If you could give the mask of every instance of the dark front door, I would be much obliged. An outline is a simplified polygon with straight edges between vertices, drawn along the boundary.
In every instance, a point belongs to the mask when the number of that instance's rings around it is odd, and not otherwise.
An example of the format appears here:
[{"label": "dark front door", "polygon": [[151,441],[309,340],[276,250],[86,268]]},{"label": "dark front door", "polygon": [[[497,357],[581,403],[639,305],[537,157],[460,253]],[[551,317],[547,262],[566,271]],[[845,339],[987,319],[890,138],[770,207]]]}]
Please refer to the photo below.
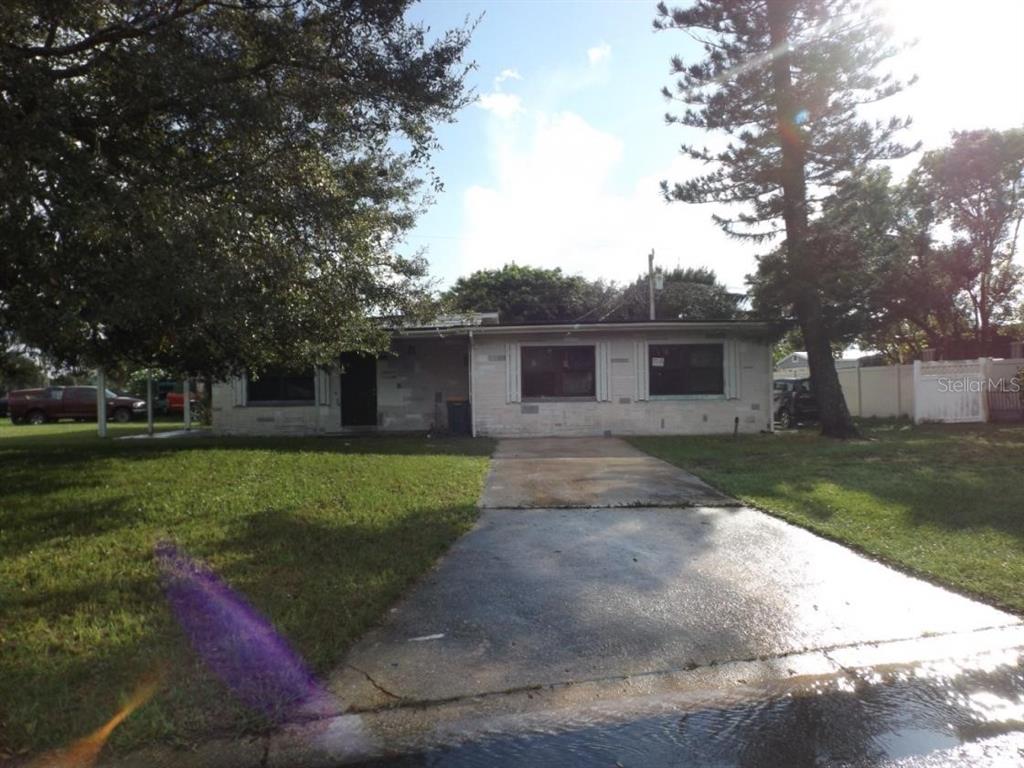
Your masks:
[{"label": "dark front door", "polygon": [[376,426],[377,420],[376,358],[358,353],[344,353],[341,357],[341,426]]}]

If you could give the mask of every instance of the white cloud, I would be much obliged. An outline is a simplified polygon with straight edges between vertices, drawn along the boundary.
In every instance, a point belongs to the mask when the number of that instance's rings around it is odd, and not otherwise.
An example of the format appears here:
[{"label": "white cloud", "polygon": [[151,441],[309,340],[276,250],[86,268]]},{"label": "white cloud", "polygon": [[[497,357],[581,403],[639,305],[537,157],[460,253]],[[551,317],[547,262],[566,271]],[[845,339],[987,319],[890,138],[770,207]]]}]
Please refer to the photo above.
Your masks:
[{"label": "white cloud", "polygon": [[478,107],[490,112],[501,119],[507,119],[522,111],[522,105],[520,97],[516,95],[498,92],[481,95],[477,102]]},{"label": "white cloud", "polygon": [[500,90],[499,85],[506,80],[522,80],[522,77],[516,69],[512,68],[506,68],[500,72],[500,73],[494,80],[494,85],[496,89]]},{"label": "white cloud", "polygon": [[708,208],[664,203],[658,186],[661,179],[678,180],[693,174],[695,167],[680,157],[666,167],[637,179],[631,186],[616,189],[615,176],[623,159],[624,145],[618,137],[598,129],[573,112],[546,113],[530,111],[514,123],[500,123],[492,129],[490,155],[495,175],[493,184],[472,186],[464,194],[463,228],[459,243],[458,273],[465,274],[478,269],[498,267],[508,262],[561,268],[565,271],[624,282],[645,270],[647,253],[655,247],[657,263],[667,266],[712,266],[730,287],[742,288],[744,275],[752,269],[751,246],[730,241],[711,224]]},{"label": "white cloud", "polygon": [[605,42],[602,43],[587,50],[587,55],[590,65],[594,66],[608,59],[611,54],[611,46]]}]

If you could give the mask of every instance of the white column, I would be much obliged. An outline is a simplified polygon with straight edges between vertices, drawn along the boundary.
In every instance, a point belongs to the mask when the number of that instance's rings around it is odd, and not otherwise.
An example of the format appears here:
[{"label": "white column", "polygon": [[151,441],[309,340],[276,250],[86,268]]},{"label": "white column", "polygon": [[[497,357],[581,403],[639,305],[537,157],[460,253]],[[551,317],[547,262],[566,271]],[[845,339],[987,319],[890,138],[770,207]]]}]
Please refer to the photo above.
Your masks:
[{"label": "white column", "polygon": [[101,368],[97,370],[97,416],[98,436],[102,438],[107,437],[107,405],[105,392],[106,388],[105,371]]},{"label": "white column", "polygon": [[469,403],[471,422],[471,436],[475,438],[477,436],[476,423],[477,405],[475,401],[474,370],[475,372],[474,350],[474,339],[472,330],[469,331],[468,356],[469,396]]},{"label": "white column", "polygon": [[190,394],[190,380],[186,377],[183,383],[183,396],[184,394],[183,406],[184,426],[185,430],[190,430],[192,417],[191,413]]}]

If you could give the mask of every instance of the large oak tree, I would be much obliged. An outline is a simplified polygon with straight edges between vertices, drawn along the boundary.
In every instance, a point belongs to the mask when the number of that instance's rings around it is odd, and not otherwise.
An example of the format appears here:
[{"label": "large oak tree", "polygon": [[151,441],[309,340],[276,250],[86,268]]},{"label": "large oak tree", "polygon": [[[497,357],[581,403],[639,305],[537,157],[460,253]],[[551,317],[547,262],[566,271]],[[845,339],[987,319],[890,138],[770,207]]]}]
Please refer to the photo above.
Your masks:
[{"label": "large oak tree", "polygon": [[906,120],[871,121],[862,117],[862,106],[896,93],[903,85],[878,71],[879,65],[896,52],[884,27],[875,20],[871,1],[849,0],[698,0],[686,8],[671,9],[659,3],[655,28],[684,30],[700,43],[704,57],[694,61],[674,60],[675,87],[663,92],[686,107],[681,114],[668,115],[668,122],[724,135],[721,145],[682,147],[685,156],[710,165],[707,173],[663,188],[668,199],[694,203],[745,203],[737,216],[715,218],[730,235],[765,239],[780,230],[786,235],[782,253],[792,308],[805,342],[824,435],[843,437],[856,434],[836,374],[819,277],[818,256],[808,240],[819,200],[829,195],[833,187],[873,161],[900,157],[910,150],[893,139]]},{"label": "large oak tree", "polygon": [[124,363],[222,375],[245,366],[326,360],[344,348],[375,348],[384,338],[370,314],[414,314],[428,296],[422,259],[397,257],[393,248],[420,208],[434,178],[429,166],[436,122],[449,120],[466,100],[463,83],[467,28],[436,34],[404,19],[410,0],[80,0],[74,3],[8,0],[0,6],[0,323],[59,364],[113,366]]}]

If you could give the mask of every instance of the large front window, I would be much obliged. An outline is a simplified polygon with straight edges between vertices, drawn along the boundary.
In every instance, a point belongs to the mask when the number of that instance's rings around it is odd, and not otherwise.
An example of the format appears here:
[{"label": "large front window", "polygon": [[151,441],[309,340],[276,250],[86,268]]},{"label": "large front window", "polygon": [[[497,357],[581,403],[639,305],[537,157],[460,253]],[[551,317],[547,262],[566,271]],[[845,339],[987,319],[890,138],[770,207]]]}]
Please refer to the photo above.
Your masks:
[{"label": "large front window", "polygon": [[693,395],[724,395],[723,344],[651,344],[649,348],[650,394],[654,396]]},{"label": "large front window", "polygon": [[591,346],[526,346],[521,349],[522,398],[595,397],[595,348]]},{"label": "large front window", "polygon": [[302,370],[268,369],[257,375],[251,374],[247,380],[247,402],[252,404],[269,403],[314,404],[315,400],[314,375],[312,369]]}]

